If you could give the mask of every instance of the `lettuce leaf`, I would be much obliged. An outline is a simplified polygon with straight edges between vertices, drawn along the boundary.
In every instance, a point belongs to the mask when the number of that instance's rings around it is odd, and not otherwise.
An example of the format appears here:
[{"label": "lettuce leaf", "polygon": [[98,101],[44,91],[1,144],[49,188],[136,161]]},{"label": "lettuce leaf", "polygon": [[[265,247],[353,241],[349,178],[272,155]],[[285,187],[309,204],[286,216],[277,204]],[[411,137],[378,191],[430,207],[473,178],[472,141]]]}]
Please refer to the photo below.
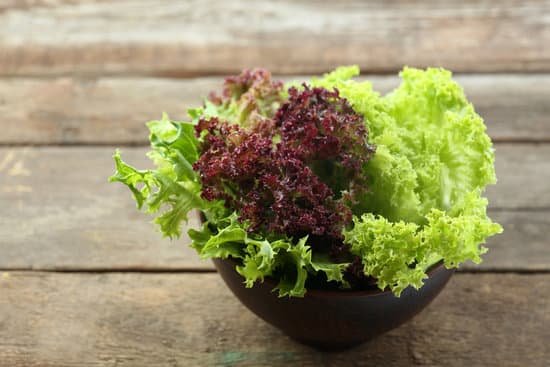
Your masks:
[{"label": "lettuce leaf", "polygon": [[489,237],[503,230],[486,216],[487,200],[481,197],[485,186],[496,182],[494,167],[494,152],[483,121],[466,98],[461,87],[453,81],[451,72],[438,68],[419,69],[405,68],[400,74],[403,82],[394,91],[383,97],[376,93],[369,82],[358,82],[350,79],[359,73],[357,67],[344,67],[326,75],[321,79],[313,79],[312,84],[337,89],[365,119],[369,132],[369,139],[376,147],[375,155],[366,165],[364,173],[368,176],[369,190],[355,209],[354,228],[345,231],[346,242],[352,246],[352,252],[363,259],[365,274],[378,278],[378,285],[381,289],[388,287],[398,294],[409,285],[420,287],[427,268],[442,258],[447,267],[455,267],[466,260],[481,261],[480,255],[487,250],[480,245]]},{"label": "lettuce leaf", "polygon": [[189,212],[194,209],[202,210],[207,216],[214,217],[224,216],[225,209],[222,202],[210,202],[201,198],[201,185],[192,165],[198,158],[198,142],[194,135],[194,128],[192,124],[181,122],[171,121],[167,115],[163,115],[161,120],[149,122],[147,125],[150,131],[151,150],[148,154],[158,168],[154,170],[138,170],[124,162],[118,149],[114,155],[116,171],[110,178],[110,182],[120,182],[124,184],[131,190],[139,209],[143,209],[147,212],[158,214],[154,221],[160,228],[163,235],[171,238],[181,236],[181,223],[187,221]]},{"label": "lettuce leaf", "polygon": [[286,238],[268,239],[258,234],[250,234],[247,230],[247,224],[238,221],[238,216],[236,212],[215,224],[217,229],[213,231],[211,223],[205,222],[200,230],[190,229],[188,233],[193,242],[190,247],[194,247],[202,258],[232,258],[242,263],[235,269],[243,276],[245,286],[249,288],[259,281],[264,281],[265,277],[272,277],[279,281],[276,287],[279,297],[289,296],[302,297],[306,291],[306,281],[309,274],[320,272],[325,273],[328,280],[339,282],[345,286],[346,283],[343,278],[343,273],[348,264],[344,263],[340,264],[331,263],[321,257],[312,258],[312,248],[306,244],[308,237],[303,237],[295,243],[292,239]]},{"label": "lettuce leaf", "polygon": [[398,296],[408,285],[420,289],[426,276],[426,269],[441,259],[447,268],[457,267],[461,263],[469,259],[477,263],[481,261],[480,255],[488,250],[479,244],[485,243],[486,238],[502,231],[500,225],[492,222],[486,215],[487,199],[479,197],[479,192],[474,191],[466,195],[449,213],[432,208],[426,217],[427,221],[425,225],[402,221],[390,222],[386,218],[368,213],[354,219],[354,228],[344,232],[345,240],[351,247],[353,253],[361,257],[365,274],[376,277],[379,289],[389,288]]},{"label": "lettuce leaf", "polygon": [[372,212],[393,221],[400,220],[422,224],[426,222],[426,214],[433,208],[445,211],[450,209],[456,202],[473,190],[484,189],[486,185],[496,182],[494,167],[494,152],[482,118],[475,111],[472,104],[468,102],[461,87],[453,81],[451,72],[440,68],[429,68],[425,70],[406,68],[399,74],[403,80],[399,87],[384,97],[373,91],[370,83],[350,80],[359,70],[353,67],[337,68],[320,80],[314,79],[311,84],[338,88],[341,95],[349,100],[355,110],[363,114],[369,132],[370,142],[376,146],[376,154],[367,166],[365,173],[370,179],[370,190],[355,213]]}]

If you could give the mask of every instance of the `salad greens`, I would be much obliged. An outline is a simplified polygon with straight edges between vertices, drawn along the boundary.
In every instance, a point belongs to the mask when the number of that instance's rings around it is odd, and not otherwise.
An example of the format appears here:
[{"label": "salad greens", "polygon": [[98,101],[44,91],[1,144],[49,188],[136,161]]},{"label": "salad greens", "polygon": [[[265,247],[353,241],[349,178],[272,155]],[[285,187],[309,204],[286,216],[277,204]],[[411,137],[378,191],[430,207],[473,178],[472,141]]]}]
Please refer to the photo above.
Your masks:
[{"label": "salad greens", "polygon": [[368,82],[359,83],[349,79],[360,72],[356,67],[339,69],[320,80],[315,80],[314,85],[336,87],[366,119],[372,142],[378,147],[364,174],[371,178],[370,189],[357,211],[364,214],[354,218],[354,228],[345,232],[346,240],[352,247],[352,252],[362,257],[366,272],[376,278],[381,289],[388,286],[398,295],[408,284],[420,288],[427,268],[442,258],[447,267],[456,267],[467,259],[479,263],[486,248],[479,245],[488,237],[502,231],[499,225],[491,222],[486,214],[487,200],[481,197],[482,190],[488,185],[496,182],[494,167],[494,153],[482,119],[467,100],[461,87],[452,80],[450,71],[430,68],[425,71],[405,67],[401,74],[403,81],[399,87],[383,98],[378,95]]},{"label": "salad greens", "polygon": [[482,245],[488,237],[501,232],[502,228],[486,216],[487,200],[481,196],[486,185],[495,183],[494,154],[484,123],[448,70],[432,68],[425,70],[406,68],[401,72],[402,84],[384,97],[374,91],[370,83],[352,80],[360,71],[353,66],[340,68],[306,84],[276,82],[265,70],[244,71],[241,75],[227,79],[221,95],[212,94],[201,107],[189,110],[189,122],[173,121],[164,114],[161,120],[149,122],[151,151],[148,155],[156,165],[155,170],[138,170],[123,162],[118,151],[114,154],[116,173],[109,179],[128,185],[139,208],[156,215],[155,220],[164,236],[177,237],[191,210],[199,210],[204,217],[202,228],[188,230],[192,245],[202,258],[234,258],[239,264],[237,268],[248,288],[267,277],[276,279],[279,296],[303,296],[309,287],[321,283],[328,288],[365,289],[375,282],[379,289],[389,289],[398,296],[408,286],[421,287],[430,267],[441,260],[449,269],[469,260],[479,263],[486,250]]}]

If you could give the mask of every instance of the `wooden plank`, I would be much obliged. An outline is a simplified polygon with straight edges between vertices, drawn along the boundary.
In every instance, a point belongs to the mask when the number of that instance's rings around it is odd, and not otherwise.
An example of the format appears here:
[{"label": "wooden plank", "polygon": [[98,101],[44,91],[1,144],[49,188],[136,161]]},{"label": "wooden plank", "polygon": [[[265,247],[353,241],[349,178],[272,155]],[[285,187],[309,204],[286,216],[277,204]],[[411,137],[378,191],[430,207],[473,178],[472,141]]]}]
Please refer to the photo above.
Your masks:
[{"label": "wooden plank", "polygon": [[484,274],[457,274],[433,303],[412,321],[368,343],[342,353],[323,353],[296,343],[256,317],[236,300],[216,274],[60,274],[23,272],[0,275],[0,366],[206,366],[408,366],[412,365],[429,366],[546,366],[550,356],[549,341],[550,303],[547,295],[550,291],[550,275]]},{"label": "wooden plank", "polygon": [[[161,238],[147,216],[138,212],[126,189],[121,185],[109,184],[106,179],[114,170],[111,157],[113,148],[19,148],[15,149],[1,149],[0,162],[0,251],[1,268],[95,269],[106,267],[110,269],[125,268],[160,268],[166,269],[181,268],[190,269],[205,268],[192,249],[185,245],[190,241],[186,235],[176,242]],[[143,149],[127,150],[127,158],[144,167],[148,164]],[[192,219],[191,223],[197,225],[197,219]]]},{"label": "wooden plank", "polygon": [[496,222],[500,223],[504,229],[503,233],[489,239],[485,246],[490,249],[483,257],[483,262],[479,265],[468,262],[462,265],[460,269],[470,271],[550,271],[550,211],[507,210],[503,211],[495,211],[489,210],[489,216]]},{"label": "wooden plank", "polygon": [[50,79],[0,79],[0,119],[3,129],[0,143],[55,144],[95,143],[104,144],[108,143],[139,144],[147,143],[148,132],[144,122],[159,118],[163,111],[168,113],[175,119],[184,119],[186,108],[200,105],[202,96],[206,96],[209,91],[221,85],[223,79],[211,78],[186,80],[158,79],[118,79],[106,78],[85,80],[68,78]]},{"label": "wooden plank", "polygon": [[[186,119],[185,109],[199,105],[202,97],[221,86],[222,78],[172,79],[148,78],[120,78],[105,77],[96,79],[68,78],[40,79],[18,78],[0,79],[0,122],[3,127],[0,144],[146,144],[147,132],[144,125],[145,121],[158,118],[164,110],[176,119]],[[457,75],[456,78],[487,123],[489,134],[497,141],[550,141],[550,106],[547,102],[550,98],[550,74],[528,75],[501,75]],[[378,90],[385,94],[399,84],[397,76],[366,76]],[[307,76],[298,77],[288,79],[308,80]]]},{"label": "wooden plank", "polygon": [[214,0],[199,2],[136,0],[116,1],[81,0],[77,1],[9,1],[0,7],[0,75],[28,75],[107,74],[189,75],[233,72],[250,65],[263,65],[279,73],[301,73],[325,71],[339,64],[359,63],[368,72],[393,71],[405,64],[422,66],[429,65],[443,66],[459,71],[550,71],[550,21],[546,15],[550,9],[549,1],[436,1],[413,3],[404,0],[389,2],[379,0],[372,2],[353,0],[344,2],[308,1],[285,1],[274,3],[265,0],[254,2],[254,7],[245,2]]},{"label": "wooden plank", "polygon": [[520,209],[524,208],[537,209],[546,209],[550,208],[550,172],[550,144],[502,144],[496,146],[496,155],[495,164],[498,183],[487,188],[487,195],[492,208],[505,209]]},{"label": "wooden plank", "polygon": [[[137,212],[129,191],[121,185],[107,183],[107,177],[114,171],[110,156],[114,149],[110,147],[53,147],[31,148],[0,148],[0,246],[0,269],[36,269],[87,270],[116,269],[153,270],[212,269],[210,262],[200,261],[193,251],[186,246],[189,241],[186,236],[175,242],[161,238],[145,214]],[[492,238],[488,245],[492,249],[485,257],[486,261],[479,266],[465,265],[466,269],[499,270],[550,270],[549,235],[550,219],[549,164],[550,145],[497,145],[499,183],[488,192],[495,208],[490,215],[505,227],[504,234]],[[146,148],[124,148],[123,153],[126,161],[146,169],[150,164],[145,157]]]}]

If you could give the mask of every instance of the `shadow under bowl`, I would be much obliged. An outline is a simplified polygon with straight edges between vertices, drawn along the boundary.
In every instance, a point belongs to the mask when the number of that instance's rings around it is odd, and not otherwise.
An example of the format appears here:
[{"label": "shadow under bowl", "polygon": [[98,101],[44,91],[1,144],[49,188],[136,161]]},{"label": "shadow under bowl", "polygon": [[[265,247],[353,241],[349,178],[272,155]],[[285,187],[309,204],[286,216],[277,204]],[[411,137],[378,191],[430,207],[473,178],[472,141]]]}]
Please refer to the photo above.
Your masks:
[{"label": "shadow under bowl", "polygon": [[400,297],[395,297],[391,291],[374,290],[370,291],[340,291],[308,290],[303,298],[289,297],[279,298],[276,292],[272,291],[276,284],[272,279],[265,279],[263,283],[257,283],[251,288],[246,288],[241,275],[236,272],[237,263],[230,259],[213,259],[214,264],[226,284],[238,299],[251,311],[270,324],[276,327],[295,340],[314,347],[327,350],[336,350],[348,348],[367,341],[392,329],[406,322],[428,305],[439,293],[447,283],[454,271],[444,267],[442,263],[435,264],[428,272],[428,278],[419,290],[409,287],[402,292]]}]

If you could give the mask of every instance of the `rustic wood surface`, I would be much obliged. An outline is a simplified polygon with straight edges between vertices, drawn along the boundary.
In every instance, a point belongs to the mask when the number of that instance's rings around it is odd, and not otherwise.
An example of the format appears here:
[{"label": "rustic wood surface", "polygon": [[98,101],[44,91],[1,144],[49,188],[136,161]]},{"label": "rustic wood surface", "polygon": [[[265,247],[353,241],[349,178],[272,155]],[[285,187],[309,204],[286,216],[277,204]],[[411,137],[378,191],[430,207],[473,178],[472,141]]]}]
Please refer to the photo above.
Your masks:
[{"label": "rustic wood surface", "polygon": [[312,366],[535,366],[545,367],[550,357],[548,345],[550,338],[550,302],[547,295],[550,291],[550,275],[486,274],[456,274],[438,298],[425,310],[410,322],[369,343],[341,353],[323,353],[296,343],[246,310],[227,289],[217,274],[57,274],[33,272],[0,273],[0,324],[4,332],[0,333],[0,367],[35,366]]},{"label": "rustic wood surface", "polygon": [[[550,85],[550,1],[382,1],[283,1],[69,0],[0,0],[0,367],[41,366],[459,366],[548,366],[550,357]],[[138,212],[126,188],[106,182],[113,169],[111,156],[116,146],[121,146],[127,161],[144,168],[150,165],[144,155],[148,136],[143,122],[159,117],[163,110],[179,120],[185,118],[185,109],[222,83],[222,75],[235,73],[244,67],[264,66],[285,80],[325,72],[341,64],[359,64],[366,78],[383,94],[399,84],[394,72],[403,66],[442,66],[452,69],[479,113],[484,117],[496,147],[498,184],[488,189],[491,217],[504,226],[504,233],[491,239],[482,265],[465,264],[434,303],[412,321],[367,344],[342,353],[325,353],[297,344],[246,310],[223,284],[209,261],[203,262],[187,247],[188,237],[172,242],[159,236],[146,215]],[[198,225],[194,216],[189,225]]]},{"label": "rustic wood surface", "polygon": [[[114,150],[110,147],[14,147],[0,149],[0,218],[0,235],[4,243],[0,260],[0,268],[9,269],[76,270],[80,269],[159,270],[212,269],[211,263],[202,261],[186,246],[189,240],[186,236],[175,242],[162,238],[152,225],[148,216],[137,212],[129,191],[121,184],[109,184],[106,179],[114,170],[111,156]],[[496,147],[498,184],[489,188],[488,196],[492,204],[491,216],[505,226],[504,234],[491,238],[488,245],[491,249],[481,266],[465,265],[465,269],[498,270],[550,270],[550,258],[548,232],[550,221],[550,145],[514,144],[501,144]],[[146,148],[127,148],[123,148],[123,155],[127,161],[145,169],[152,165],[145,156]],[[198,225],[194,217],[189,225]]]},{"label": "rustic wood surface", "polygon": [[138,74],[180,76],[209,73],[228,73],[250,65],[263,65],[278,73],[320,72],[342,63],[358,63],[367,71],[393,71],[405,64],[422,66],[439,65],[459,71],[550,71],[550,20],[547,15],[550,10],[549,1],[492,0],[488,1],[436,1],[412,2],[404,0],[388,2],[381,0],[369,2],[349,0],[344,2],[287,0],[274,3],[266,0],[252,2],[216,0],[201,1],[147,0],[104,1],[98,0],[68,0],[0,1],[0,75],[65,75],[70,73],[89,74]]},{"label": "rustic wood surface", "polygon": [[[137,268],[192,269],[205,267],[192,250],[184,245],[190,240],[184,235],[177,244],[162,238],[150,222],[150,218],[136,210],[135,204],[122,185],[110,184],[106,180],[114,171],[112,159],[113,148],[27,148],[0,148],[0,204],[0,235],[2,246],[2,255],[0,259],[0,268],[68,269]],[[148,163],[144,155],[146,149],[125,149],[130,159],[144,165]],[[197,223],[197,219],[192,219],[191,223]]]},{"label": "rustic wood surface", "polygon": [[[123,78],[102,77],[98,78],[62,78],[44,79],[16,78],[0,79],[0,113],[3,129],[0,138],[0,144],[145,144],[147,140],[146,121],[159,118],[163,110],[175,119],[186,119],[186,108],[197,106],[208,92],[221,86],[222,78],[169,79],[155,78]],[[550,76],[545,74],[521,75],[489,75],[477,74],[473,75],[457,75],[456,79],[464,88],[469,98],[486,121],[489,133],[495,141],[550,141]],[[376,90],[385,93],[397,86],[400,80],[395,76],[379,76],[374,75],[361,78],[371,80]],[[306,80],[308,77],[284,78]]]}]

